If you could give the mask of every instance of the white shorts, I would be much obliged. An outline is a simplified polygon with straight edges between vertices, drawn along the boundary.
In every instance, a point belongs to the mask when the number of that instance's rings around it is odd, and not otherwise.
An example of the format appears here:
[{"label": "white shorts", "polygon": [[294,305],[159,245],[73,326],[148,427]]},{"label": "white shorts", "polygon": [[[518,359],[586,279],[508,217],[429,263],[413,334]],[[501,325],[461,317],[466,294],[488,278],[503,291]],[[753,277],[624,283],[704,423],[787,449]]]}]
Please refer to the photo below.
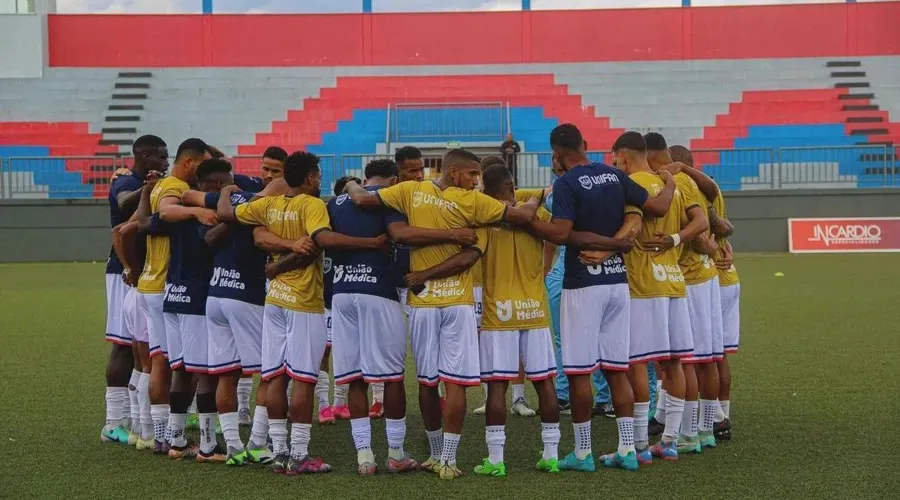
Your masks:
[{"label": "white shorts", "polygon": [[735,353],[739,350],[740,328],[740,284],[737,283],[732,285],[720,287],[720,291],[722,308],[723,340],[724,352],[730,354]]},{"label": "white shorts", "polygon": [[149,335],[146,317],[139,305],[139,293],[133,288],[129,287],[127,290],[123,309],[124,323],[124,330],[135,342],[149,343]]},{"label": "white shorts", "polygon": [[242,369],[244,374],[258,373],[261,368],[261,359],[263,306],[248,303],[232,299],[216,297],[207,298],[206,317],[209,336],[208,352],[209,368],[208,373],[217,374]]},{"label": "white shorts", "polygon": [[183,367],[188,371],[194,373],[207,373],[209,364],[208,353],[208,339],[209,335],[205,316],[164,312],[166,331],[166,337],[169,349],[169,367],[174,370]]},{"label": "white shorts", "polygon": [[333,339],[332,309],[325,309],[326,333],[326,345],[331,347]]},{"label": "white shorts", "polygon": [[167,342],[166,329],[165,321],[163,313],[163,293],[153,294],[137,292],[139,309],[143,312],[147,322],[149,342],[149,354],[151,358],[158,355],[168,358],[169,354]]},{"label": "white shorts", "polygon": [[626,284],[599,285],[576,289],[563,289],[561,298],[560,333],[563,370],[566,375],[577,375],[590,374],[598,368],[616,371],[627,371],[629,364],[630,336],[630,296],[627,283]]},{"label": "white shorts", "polygon": [[477,330],[474,308],[469,304],[445,307],[411,307],[410,324],[412,349],[417,371],[417,378],[420,384],[436,386],[440,380],[458,385],[473,386],[480,384],[480,375]]},{"label": "white shorts", "polygon": [[479,286],[474,286],[473,289],[474,300],[474,304],[476,319],[477,328],[480,330],[482,326],[483,306],[483,287]]},{"label": "white shorts", "polygon": [[514,380],[518,376],[520,364],[524,366],[526,378],[531,381],[545,380],[556,375],[556,365],[553,338],[549,328],[539,329],[494,331],[482,331],[479,336],[480,365],[482,381]]},{"label": "white shorts", "polygon": [[262,377],[264,381],[286,372],[294,379],[310,383],[316,383],[326,345],[325,338],[326,323],[324,314],[293,311],[271,304],[266,304],[263,313],[262,364]]},{"label": "white shorts", "polygon": [[126,295],[130,287],[123,282],[121,274],[105,274],[106,284],[107,312],[105,340],[122,345],[132,345],[132,337],[128,331],[126,331],[124,324],[124,313],[123,311]]},{"label": "white shorts", "polygon": [[412,308],[408,305],[407,300],[408,288],[398,287],[396,289],[403,312],[407,319],[409,316]]},{"label": "white shorts", "polygon": [[335,384],[345,384],[362,378],[366,383],[397,382],[404,380],[406,343],[405,325],[402,310],[398,302],[377,296],[353,293],[347,294],[342,293],[334,295],[332,300],[334,328],[334,341],[332,350]]},{"label": "white shorts", "polygon": [[264,306],[262,336],[261,377],[265,380],[284,373],[286,369],[287,325],[286,310],[278,306],[267,304]]},{"label": "white shorts", "polygon": [[690,357],[693,352],[693,339],[690,326],[690,320],[686,298],[654,297],[656,298],[632,298],[630,308],[630,363],[643,363]]},{"label": "white shorts", "polygon": [[722,359],[724,351],[722,327],[722,308],[719,288],[718,277],[702,283],[693,285],[687,285],[688,308],[694,345],[694,354],[682,361],[689,363],[707,363]]}]

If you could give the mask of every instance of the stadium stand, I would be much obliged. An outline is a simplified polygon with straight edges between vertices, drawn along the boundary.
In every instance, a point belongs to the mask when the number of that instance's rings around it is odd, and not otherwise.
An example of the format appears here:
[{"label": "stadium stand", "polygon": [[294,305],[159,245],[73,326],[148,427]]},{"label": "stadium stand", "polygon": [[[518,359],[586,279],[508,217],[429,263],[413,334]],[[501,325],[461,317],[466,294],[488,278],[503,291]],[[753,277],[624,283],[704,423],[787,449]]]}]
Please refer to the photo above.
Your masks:
[{"label": "stadium stand", "polygon": [[[550,181],[548,131],[561,122],[577,122],[593,150],[606,150],[623,130],[659,131],[672,143],[689,144],[697,153],[697,161],[727,189],[865,187],[891,185],[897,165],[896,147],[900,139],[900,95],[900,56],[742,58],[744,56],[679,60],[520,64],[326,66],[315,62],[303,67],[212,67],[204,61],[201,68],[173,60],[170,67],[148,68],[45,68],[43,79],[0,79],[0,155],[3,159],[4,189],[35,196],[68,197],[104,196],[109,172],[123,161],[114,159],[140,134],[157,133],[173,145],[190,136],[202,137],[236,158],[237,171],[256,169],[256,158],[270,144],[322,154],[326,184],[345,171],[357,171],[365,157],[389,151],[388,143],[496,145],[508,129],[514,132],[524,151],[519,182],[541,184]],[[57,59],[82,57],[73,52],[60,55]]]}]

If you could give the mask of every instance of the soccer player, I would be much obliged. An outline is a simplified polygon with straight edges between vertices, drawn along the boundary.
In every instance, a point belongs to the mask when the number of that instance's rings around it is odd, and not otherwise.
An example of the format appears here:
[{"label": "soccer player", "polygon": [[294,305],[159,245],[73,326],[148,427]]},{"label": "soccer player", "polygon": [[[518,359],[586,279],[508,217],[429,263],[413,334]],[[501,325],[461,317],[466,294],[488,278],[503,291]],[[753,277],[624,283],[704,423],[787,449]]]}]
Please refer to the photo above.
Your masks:
[{"label": "soccer player", "polygon": [[565,174],[554,183],[553,220],[543,232],[545,237],[558,245],[565,244],[574,248],[567,248],[561,310],[561,333],[563,365],[571,386],[572,418],[575,432],[576,450],[559,462],[559,469],[593,471],[595,466],[591,450],[591,397],[590,374],[599,367],[603,369],[610,386],[619,432],[619,449],[602,465],[633,470],[638,468],[634,447],[633,394],[626,374],[628,367],[630,302],[625,266],[620,252],[599,265],[585,265],[579,261],[579,249],[590,247],[596,236],[613,238],[622,244],[621,249],[629,249],[634,232],[620,233],[625,221],[626,205],[640,207],[646,212],[664,216],[674,193],[674,181],[667,175],[666,186],[657,197],[648,197],[647,191],[618,170],[602,164],[592,163],[586,156],[583,137],[573,124],[562,124],[551,131],[550,140],[554,155]]},{"label": "soccer player", "polygon": [[[131,422],[130,431],[123,426],[124,416],[123,406],[127,398],[134,409],[139,406],[136,391],[143,373],[140,356],[136,358],[132,351],[132,338],[124,328],[123,308],[127,296],[133,293],[133,287],[128,286],[121,278],[125,267],[112,246],[106,268],[107,315],[106,340],[112,343],[107,365],[106,380],[106,423],[101,432],[101,440],[105,442],[136,443],[136,436],[129,435],[137,428],[138,422]],[[117,177],[112,183],[108,197],[111,227],[115,228],[127,222],[136,209],[143,191],[143,184],[149,173],[164,174],[168,166],[166,143],[157,136],[145,135],[138,138],[131,147],[135,159],[133,168],[128,174]],[[149,365],[145,368],[149,374]],[[129,367],[131,371],[129,380]]]},{"label": "soccer player", "polygon": [[[169,237],[164,234],[153,234],[146,237],[146,257],[142,273],[138,281],[139,305],[147,319],[150,343],[151,369],[150,393],[151,411],[154,424],[154,453],[168,454],[169,445],[166,435],[169,416],[169,393],[171,378],[165,321],[163,314],[163,300],[170,259]],[[194,218],[201,222],[215,223],[215,213],[205,208],[186,207],[181,204],[181,196],[196,179],[196,169],[203,160],[210,158],[208,147],[201,139],[191,138],[181,143],[176,153],[175,164],[170,175],[157,183],[150,195],[150,214],[159,214],[160,219],[173,222]],[[174,364],[179,367],[181,360],[176,359]]]},{"label": "soccer player", "polygon": [[[444,479],[454,479],[462,474],[455,463],[466,406],[465,387],[479,384],[480,375],[477,346],[477,335],[470,265],[454,268],[445,261],[459,253],[459,244],[445,244],[414,248],[411,255],[411,273],[427,272],[427,279],[413,289],[414,293],[409,295],[411,340],[420,386],[419,401],[431,450],[431,457],[422,464],[423,468],[436,472]],[[510,207],[499,201],[473,190],[480,176],[479,158],[468,150],[454,149],[444,155],[441,180],[424,182],[405,182],[371,193],[351,181],[346,187],[354,205],[378,208],[388,206],[405,215],[413,227],[445,230],[498,223],[502,221],[518,226],[528,225],[534,218],[539,200],[534,199],[520,207]],[[440,402],[437,386],[439,380],[444,381],[447,392],[443,432]]]},{"label": "soccer player", "polygon": [[[536,468],[548,472],[558,472],[559,413],[553,381],[555,366],[552,338],[549,328],[546,291],[543,285],[543,241],[526,230],[493,226],[478,229],[479,247],[485,250],[476,267],[483,267],[485,308],[479,342],[481,377],[489,385],[486,418],[486,439],[489,455],[475,470],[475,474],[499,477],[507,475],[504,459],[506,408],[505,398],[509,381],[518,378],[521,364],[538,393],[542,425],[543,455]],[[484,193],[500,201],[517,206],[512,175],[505,165],[497,164],[485,169],[483,173]],[[549,222],[550,213],[539,207],[536,217]],[[463,251],[477,254],[477,250],[469,248]]]},{"label": "soccer player", "polygon": [[[699,453],[703,447],[715,447],[715,439],[713,433],[719,388],[718,373],[716,361],[723,357],[721,305],[717,272],[712,257],[718,252],[715,242],[706,232],[697,237],[693,244],[683,246],[679,262],[687,287],[687,297],[694,352],[690,357],[681,359],[685,375],[685,403],[678,443],[678,453]],[[648,152],[648,163],[657,173],[673,163],[663,136],[657,133],[645,134]],[[704,217],[709,221],[709,201],[692,178],[682,173],[675,176],[679,191],[683,193],[694,193],[693,198],[697,201]],[[647,246],[660,246],[666,248],[675,244],[671,236],[665,236],[656,240],[645,242]]]},{"label": "soccer player", "polygon": [[[631,299],[630,344],[630,361],[629,376],[635,397],[635,442],[638,461],[643,464],[652,462],[652,454],[667,460],[678,460],[676,441],[684,406],[684,374],[680,360],[693,354],[693,347],[684,280],[678,261],[683,244],[689,244],[709,227],[693,191],[676,191],[668,212],[664,217],[643,216],[636,246],[625,258]],[[613,145],[616,167],[628,174],[631,179],[653,194],[663,190],[663,181],[650,167],[647,161],[647,148],[645,138],[639,132],[625,132]],[[650,382],[648,378],[648,363],[659,362],[665,374],[667,385],[666,401],[662,405],[668,418],[661,442],[650,449],[648,430],[650,402]],[[660,237],[670,235],[672,246],[661,250],[647,243]],[[630,210],[640,213],[640,209],[631,206]]]}]

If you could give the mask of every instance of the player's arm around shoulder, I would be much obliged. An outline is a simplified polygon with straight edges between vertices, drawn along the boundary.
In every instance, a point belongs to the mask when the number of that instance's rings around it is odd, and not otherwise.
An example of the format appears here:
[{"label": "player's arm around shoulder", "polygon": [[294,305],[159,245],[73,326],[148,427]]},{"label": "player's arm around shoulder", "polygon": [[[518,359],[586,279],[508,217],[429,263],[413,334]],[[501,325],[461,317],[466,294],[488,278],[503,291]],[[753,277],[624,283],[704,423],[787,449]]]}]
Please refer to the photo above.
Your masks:
[{"label": "player's arm around shoulder", "polygon": [[354,180],[349,180],[345,186],[345,190],[355,207],[372,208],[377,208],[385,205],[406,214],[404,199],[411,186],[414,181],[407,181],[388,187],[380,189],[376,192],[366,190]]},{"label": "player's arm around shoulder", "polygon": [[[626,193],[627,203],[633,205],[641,207],[644,213],[661,218],[667,214],[675,193],[676,185],[674,178],[669,172],[662,170],[658,173],[665,184],[660,193],[654,196],[649,196],[646,189],[625,175]],[[640,191],[643,191],[644,202],[639,202],[636,198],[640,197]],[[638,194],[629,194],[629,192],[636,193]]]}]

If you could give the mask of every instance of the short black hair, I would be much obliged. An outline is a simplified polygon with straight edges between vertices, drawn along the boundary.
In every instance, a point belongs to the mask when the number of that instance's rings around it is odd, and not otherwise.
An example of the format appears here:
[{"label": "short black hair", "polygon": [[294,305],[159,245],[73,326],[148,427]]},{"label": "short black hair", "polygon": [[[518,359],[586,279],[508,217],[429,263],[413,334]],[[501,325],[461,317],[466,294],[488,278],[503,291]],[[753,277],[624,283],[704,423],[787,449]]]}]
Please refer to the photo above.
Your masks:
[{"label": "short black hair", "polygon": [[619,137],[612,146],[612,151],[615,152],[625,149],[641,153],[646,153],[647,149],[647,143],[644,137],[638,132],[632,131],[628,131],[619,136]]},{"label": "short black hair", "polygon": [[210,152],[208,144],[200,138],[189,138],[182,142],[179,146],[176,153],[175,160],[176,162],[180,160],[184,154],[188,154],[195,156],[203,156]]},{"label": "short black hair", "polygon": [[480,160],[476,154],[464,149],[459,148],[448,151],[444,156],[442,162],[442,168],[447,168],[457,163],[464,162],[474,162],[480,164]]},{"label": "short black hair", "polygon": [[295,188],[304,184],[309,174],[319,170],[319,157],[312,153],[304,151],[296,151],[287,156],[284,162],[284,177],[289,187]]},{"label": "short black hair", "polygon": [[492,166],[497,165],[501,165],[506,166],[505,161],[500,157],[495,155],[491,155],[482,158],[480,163],[483,171]]},{"label": "short black hair", "polygon": [[202,181],[208,176],[214,173],[230,173],[232,170],[232,165],[226,160],[218,158],[205,159],[200,163],[197,169],[197,179]]},{"label": "short black hair", "polygon": [[671,156],[673,161],[681,162],[689,166],[694,166],[693,157],[691,151],[686,147],[682,145],[674,145],[669,148],[669,152]]},{"label": "short black hair", "polygon": [[552,131],[550,135],[550,144],[553,149],[564,149],[576,151],[584,147],[585,142],[579,129],[574,124],[566,123],[557,126]]},{"label": "short black hair", "polygon": [[399,176],[399,172],[397,164],[392,160],[387,158],[371,160],[366,166],[364,172],[366,180],[375,177],[380,177],[387,178]]},{"label": "short black hair", "polygon": [[269,146],[264,152],[262,156],[264,158],[268,158],[282,162],[284,162],[288,155],[286,151],[282,148],[277,146]]},{"label": "short black hair", "polygon": [[423,155],[419,149],[413,146],[403,146],[395,151],[394,161],[399,165],[403,164],[407,160],[414,160],[421,159]]},{"label": "short black hair", "polygon": [[483,170],[482,177],[482,182],[485,192],[495,193],[501,189],[504,182],[512,179],[512,176],[508,168],[503,164],[495,164],[489,166]]},{"label": "short black hair", "polygon": [[168,147],[164,140],[157,136],[153,135],[142,135],[133,142],[132,147],[132,153],[136,156],[138,152],[150,149],[157,149],[163,147]]},{"label": "short black hair", "polygon": [[645,133],[644,137],[648,151],[663,151],[668,149],[668,147],[664,136],[656,132],[650,132],[646,134]]},{"label": "short black hair", "polygon": [[336,180],[333,191],[334,196],[338,196],[342,194],[344,190],[347,183],[352,180],[358,184],[362,184],[362,181],[357,177],[347,175],[349,176],[344,176]]}]

